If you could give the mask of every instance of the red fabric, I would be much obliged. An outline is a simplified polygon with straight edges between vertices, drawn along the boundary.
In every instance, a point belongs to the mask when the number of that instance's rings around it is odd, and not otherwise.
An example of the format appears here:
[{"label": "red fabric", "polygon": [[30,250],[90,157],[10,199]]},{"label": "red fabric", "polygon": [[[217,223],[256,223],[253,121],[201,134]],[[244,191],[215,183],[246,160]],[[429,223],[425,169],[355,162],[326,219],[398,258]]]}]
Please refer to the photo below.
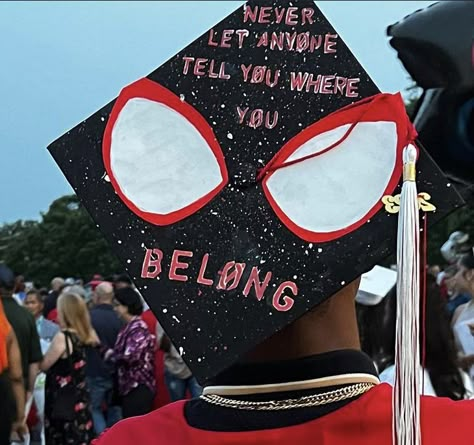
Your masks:
[{"label": "red fabric", "polygon": [[37,409],[35,403],[33,402],[26,421],[28,427],[31,429],[38,423],[39,419],[37,413]]},{"label": "red fabric", "polygon": [[[156,445],[283,445],[291,444],[344,445],[392,445],[391,420],[391,386],[382,383],[355,401],[332,413],[315,420],[287,428],[233,433],[204,431],[188,426],[184,416],[184,401],[174,403],[143,417],[131,418],[118,423],[92,444],[98,445],[133,445],[141,443],[152,443]],[[472,421],[474,414],[474,401],[454,402],[446,398],[423,397],[421,414],[423,445],[473,445]]]},{"label": "red fabric", "polygon": [[53,308],[49,313],[47,317],[47,319],[55,323],[58,323],[58,313],[57,308]]},{"label": "red fabric", "polygon": [[[157,388],[156,395],[154,401],[154,409],[156,409],[166,405],[170,403],[170,399],[168,391],[166,385],[164,377],[164,355],[163,351],[158,349],[155,353],[155,376],[157,384]],[[156,335],[156,328],[157,320],[152,311],[147,309],[142,315],[142,319],[147,325],[149,330],[152,335]]]}]

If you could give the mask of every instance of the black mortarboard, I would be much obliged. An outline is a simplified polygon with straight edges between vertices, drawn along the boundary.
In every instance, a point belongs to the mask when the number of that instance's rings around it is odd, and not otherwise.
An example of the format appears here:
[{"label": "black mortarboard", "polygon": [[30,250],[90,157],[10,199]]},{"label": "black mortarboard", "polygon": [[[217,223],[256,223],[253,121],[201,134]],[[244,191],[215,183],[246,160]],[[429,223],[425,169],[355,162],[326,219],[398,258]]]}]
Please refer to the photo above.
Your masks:
[{"label": "black mortarboard", "polygon": [[[377,95],[378,89],[323,14],[311,0],[283,1],[249,1],[146,77],[125,88],[117,98],[49,146],[50,151],[173,342],[201,383],[224,369],[259,342],[307,312],[396,250],[397,215],[386,211],[381,198],[399,193],[402,169],[402,149],[416,136],[404,113],[400,95]],[[437,210],[429,220],[436,221],[461,202],[457,194],[424,151],[419,152],[418,189],[429,194]],[[386,198],[387,210],[396,207],[397,198]]]}]

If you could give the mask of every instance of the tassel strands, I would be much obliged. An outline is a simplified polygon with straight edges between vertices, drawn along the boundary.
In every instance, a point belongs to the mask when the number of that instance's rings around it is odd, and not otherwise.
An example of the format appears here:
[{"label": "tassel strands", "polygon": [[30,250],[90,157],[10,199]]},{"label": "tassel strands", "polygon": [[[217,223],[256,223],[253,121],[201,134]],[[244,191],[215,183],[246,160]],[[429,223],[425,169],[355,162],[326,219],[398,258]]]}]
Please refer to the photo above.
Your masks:
[{"label": "tassel strands", "polygon": [[419,207],[417,198],[416,175],[417,148],[410,143],[403,151],[403,182],[400,203],[397,244],[397,262],[398,266],[397,285],[397,305],[395,361],[396,369],[393,402],[393,438],[394,445],[421,445],[420,416],[420,389],[421,377],[419,335],[420,256]]}]

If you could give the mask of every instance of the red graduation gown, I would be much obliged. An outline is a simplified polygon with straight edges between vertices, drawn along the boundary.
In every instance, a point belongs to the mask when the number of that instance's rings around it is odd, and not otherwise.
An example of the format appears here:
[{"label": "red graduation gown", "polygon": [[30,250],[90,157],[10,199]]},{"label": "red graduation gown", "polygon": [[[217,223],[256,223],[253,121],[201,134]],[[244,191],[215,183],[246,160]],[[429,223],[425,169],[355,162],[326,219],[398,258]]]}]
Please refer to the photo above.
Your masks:
[{"label": "red graduation gown", "polygon": [[[386,384],[380,384],[356,400],[336,411],[320,418],[301,424],[285,428],[243,432],[209,432],[190,427],[186,422],[184,415],[184,401],[169,405],[145,416],[125,420],[117,424],[98,439],[94,445],[135,445],[139,444],[168,445],[287,445],[298,444],[337,445],[392,445],[391,420],[391,387]],[[472,445],[474,441],[472,426],[474,415],[474,401],[465,401],[455,402],[445,398],[423,397],[421,414],[423,445]]]}]

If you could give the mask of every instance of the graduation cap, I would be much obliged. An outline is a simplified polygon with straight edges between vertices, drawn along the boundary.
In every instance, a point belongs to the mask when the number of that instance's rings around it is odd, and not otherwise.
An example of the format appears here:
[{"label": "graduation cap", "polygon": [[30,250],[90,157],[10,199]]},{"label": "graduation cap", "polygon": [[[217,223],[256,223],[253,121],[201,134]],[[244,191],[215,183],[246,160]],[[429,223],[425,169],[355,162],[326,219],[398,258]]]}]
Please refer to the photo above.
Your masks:
[{"label": "graduation cap", "polygon": [[[406,218],[406,199],[400,197],[404,161],[407,180],[413,178],[415,157],[418,189],[425,194],[418,200],[436,211],[429,219],[434,222],[463,202],[425,151],[412,145],[416,134],[406,115],[401,96],[381,93],[336,31],[311,0],[295,2],[283,1],[249,1],[147,76],[122,89],[118,97],[50,145],[49,150],[169,336],[201,383],[211,378],[263,340],[306,313],[396,250],[398,211]],[[411,189],[411,204],[418,198]]]},{"label": "graduation cap", "polygon": [[356,297],[356,302],[364,306],[377,306],[388,294],[392,290],[396,284],[397,278],[397,273],[395,270],[377,265],[371,270],[362,275],[358,291]]}]

